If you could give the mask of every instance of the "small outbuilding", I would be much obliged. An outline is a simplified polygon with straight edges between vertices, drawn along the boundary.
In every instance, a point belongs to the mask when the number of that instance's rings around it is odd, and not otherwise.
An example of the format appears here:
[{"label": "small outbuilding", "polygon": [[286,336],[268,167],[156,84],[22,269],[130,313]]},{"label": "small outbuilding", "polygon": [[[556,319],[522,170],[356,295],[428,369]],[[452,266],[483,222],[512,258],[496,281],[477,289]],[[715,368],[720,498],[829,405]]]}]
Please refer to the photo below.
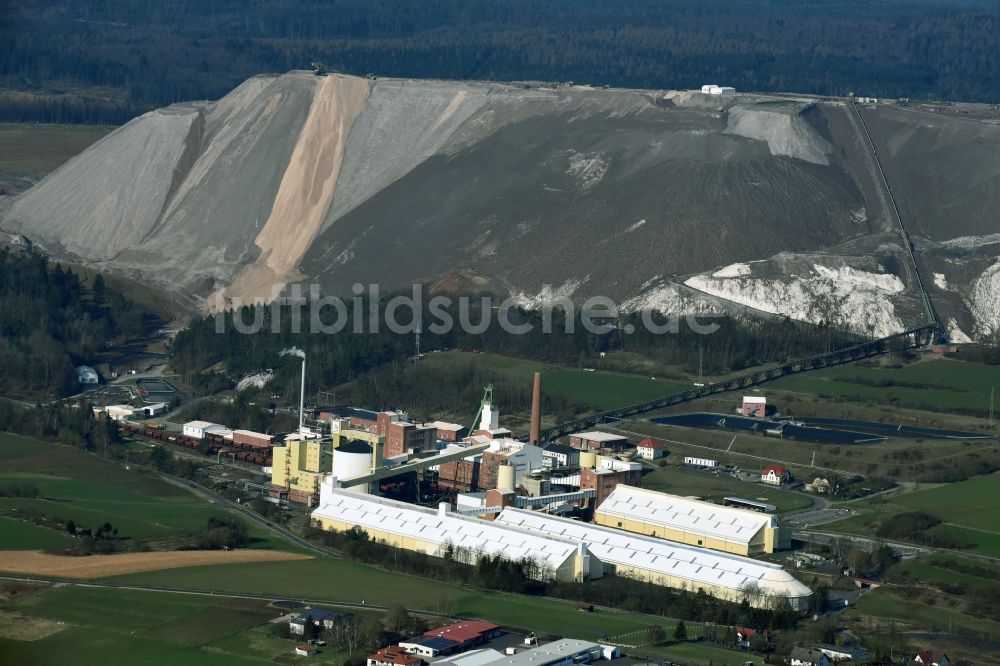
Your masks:
[{"label": "small outbuilding", "polygon": [[740,412],[744,416],[763,418],[767,415],[767,402],[765,396],[744,396]]},{"label": "small outbuilding", "polygon": [[99,384],[100,378],[97,372],[94,368],[87,366],[80,366],[74,369],[75,371],[78,383],[82,386],[91,386]]},{"label": "small outbuilding", "polygon": [[318,653],[318,649],[315,645],[305,644],[300,644],[295,647],[294,653],[299,656],[312,656]]}]

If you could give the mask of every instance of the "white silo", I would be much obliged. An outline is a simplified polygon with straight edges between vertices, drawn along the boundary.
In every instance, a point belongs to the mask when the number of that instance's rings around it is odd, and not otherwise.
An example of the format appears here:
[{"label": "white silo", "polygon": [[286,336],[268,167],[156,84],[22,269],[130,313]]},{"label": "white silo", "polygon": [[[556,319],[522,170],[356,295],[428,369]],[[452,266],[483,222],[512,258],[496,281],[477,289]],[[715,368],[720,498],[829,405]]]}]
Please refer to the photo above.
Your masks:
[{"label": "white silo", "polygon": [[497,489],[502,490],[515,490],[515,468],[511,465],[504,463],[499,465],[497,479]]},{"label": "white silo", "polygon": [[[341,482],[352,480],[372,473],[372,448],[370,444],[361,440],[352,440],[342,444],[333,451],[333,475]],[[351,488],[361,492],[365,492],[366,484]]]}]

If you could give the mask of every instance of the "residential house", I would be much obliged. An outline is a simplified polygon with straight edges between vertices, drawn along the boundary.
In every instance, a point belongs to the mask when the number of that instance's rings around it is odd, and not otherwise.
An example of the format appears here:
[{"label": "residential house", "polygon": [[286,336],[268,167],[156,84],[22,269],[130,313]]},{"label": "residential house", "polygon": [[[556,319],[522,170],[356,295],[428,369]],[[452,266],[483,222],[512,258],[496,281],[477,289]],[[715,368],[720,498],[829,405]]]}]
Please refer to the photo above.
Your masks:
[{"label": "residential house", "polygon": [[401,647],[397,645],[384,648],[374,654],[367,657],[367,666],[426,666],[425,660],[418,656],[409,653]]},{"label": "residential house", "polygon": [[737,645],[743,649],[750,649],[752,639],[757,635],[757,631],[751,628],[735,626]]},{"label": "residential house", "polygon": [[789,663],[793,666],[829,666],[830,660],[822,651],[812,648],[807,648],[797,647],[793,648],[789,656]]},{"label": "residential house", "polygon": [[922,650],[914,657],[913,662],[925,666],[950,666],[951,663],[949,658],[945,655],[938,656],[931,650]]},{"label": "residential house", "polygon": [[764,467],[761,471],[761,482],[769,485],[780,486],[786,484],[791,480],[791,476],[788,470],[782,466],[772,465]]},{"label": "residential house", "polygon": [[840,646],[829,644],[817,644],[813,647],[824,654],[833,662],[850,661],[848,660],[865,661],[868,659],[869,655],[863,651],[854,649],[846,646]]},{"label": "residential house", "polygon": [[304,611],[297,617],[292,619],[289,623],[289,632],[294,635],[303,636],[307,634],[307,630],[311,624],[312,630],[316,631],[333,628],[337,624],[343,622],[353,617],[352,614],[343,613],[322,609],[309,609]]},{"label": "residential house", "polygon": [[809,482],[804,485],[804,490],[807,492],[811,492],[817,494],[829,494],[831,485],[827,479],[819,477],[815,477],[813,481]]},{"label": "residential house", "polygon": [[662,444],[651,438],[645,438],[638,443],[637,448],[637,453],[638,457],[649,460],[654,460],[664,457],[666,453],[665,449]]}]

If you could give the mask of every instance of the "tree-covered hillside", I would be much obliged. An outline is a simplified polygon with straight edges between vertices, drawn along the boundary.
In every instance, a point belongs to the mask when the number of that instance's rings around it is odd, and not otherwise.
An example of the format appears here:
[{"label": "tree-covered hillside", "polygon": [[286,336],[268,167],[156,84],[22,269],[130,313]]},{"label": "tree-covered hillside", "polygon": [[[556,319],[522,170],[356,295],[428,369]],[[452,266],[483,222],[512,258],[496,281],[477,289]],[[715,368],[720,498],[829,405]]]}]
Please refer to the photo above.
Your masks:
[{"label": "tree-covered hillside", "polygon": [[493,0],[287,0],[279,2],[232,0],[187,0],[95,2],[84,0],[28,0],[5,4],[0,24],[1,119],[71,122],[120,122],[146,108],[180,100],[217,98],[250,75],[307,67],[314,60],[354,74],[465,79],[571,81],[618,86],[687,88],[710,82],[756,91],[790,91],[839,95],[852,91],[875,96],[1000,101],[1000,6],[987,0]]},{"label": "tree-covered hillside", "polygon": [[74,367],[88,361],[114,341],[137,338],[147,330],[146,315],[117,292],[107,287],[99,275],[89,290],[83,285],[79,276],[35,252],[14,252],[5,248],[0,253],[0,354],[0,394],[39,397],[55,397],[77,392],[77,383]]}]

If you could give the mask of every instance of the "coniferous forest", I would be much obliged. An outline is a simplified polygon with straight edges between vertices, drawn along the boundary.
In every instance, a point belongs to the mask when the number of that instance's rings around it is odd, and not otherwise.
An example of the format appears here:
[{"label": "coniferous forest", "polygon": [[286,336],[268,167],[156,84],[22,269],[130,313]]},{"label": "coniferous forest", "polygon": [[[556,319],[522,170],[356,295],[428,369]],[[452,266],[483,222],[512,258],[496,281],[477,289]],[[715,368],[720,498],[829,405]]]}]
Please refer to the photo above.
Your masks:
[{"label": "coniferous forest", "polygon": [[307,67],[314,61],[356,75],[521,81],[532,80],[657,88],[692,88],[707,82],[764,92],[788,91],[831,95],[860,94],[879,97],[1000,102],[1000,6],[990,0],[539,0],[287,0],[184,0],[96,2],[89,0],[25,0],[5,3],[0,18],[0,120],[119,123],[147,109],[177,101],[218,98],[250,75]]},{"label": "coniferous forest", "polygon": [[146,314],[106,284],[100,275],[88,289],[77,274],[35,252],[17,252],[4,248],[0,252],[0,355],[0,394],[45,398],[68,395],[78,390],[74,366],[89,362],[113,342],[121,342],[141,336],[149,329]]}]

